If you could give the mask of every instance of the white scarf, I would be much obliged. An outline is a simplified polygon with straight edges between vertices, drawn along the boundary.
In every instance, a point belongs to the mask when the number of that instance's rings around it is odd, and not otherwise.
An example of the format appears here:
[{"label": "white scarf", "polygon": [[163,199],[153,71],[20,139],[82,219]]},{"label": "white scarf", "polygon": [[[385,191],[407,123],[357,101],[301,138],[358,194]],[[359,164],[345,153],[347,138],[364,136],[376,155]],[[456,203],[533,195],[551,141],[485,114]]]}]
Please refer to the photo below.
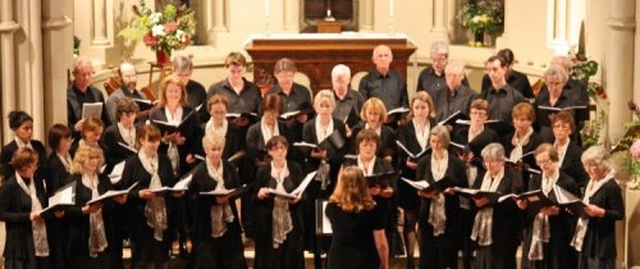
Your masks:
[{"label": "white scarf", "polygon": [[223,121],[221,127],[216,127],[213,118],[212,118],[206,123],[205,130],[205,134],[207,135],[216,134],[214,135],[219,135],[223,137],[225,137],[228,129],[228,122],[225,118]]},{"label": "white scarf", "polygon": [[315,126],[316,136],[318,143],[320,143],[326,139],[328,137],[334,132],[334,126],[333,121],[330,117],[329,119],[329,123],[326,127],[321,125],[321,121],[319,116],[315,121]]},{"label": "white scarf", "polygon": [[358,155],[357,158],[357,165],[363,172],[365,176],[368,176],[373,174],[373,171],[376,160],[376,156],[373,156],[373,157],[367,165],[365,167],[365,163],[362,159],[360,155]]},{"label": "white scarf", "polygon": [[430,134],[430,130],[431,128],[430,123],[427,119],[423,126],[420,126],[416,119],[412,120],[414,127],[415,131],[415,135],[419,144],[421,148],[421,149],[425,149],[428,145]]},{"label": "white scarf", "polygon": [[[227,226],[226,223],[232,223],[234,220],[234,216],[228,201],[227,203],[213,205],[210,209],[211,228],[212,230],[211,236],[214,238],[222,237],[227,230]],[[221,160],[217,169],[212,165],[210,159],[206,157],[205,161],[209,177],[213,179],[216,183],[215,191],[225,191],[226,189],[224,185],[223,170],[223,164]]]},{"label": "white scarf", "polygon": [[127,145],[131,146],[135,146],[136,130],[135,126],[130,126],[132,127],[127,129],[121,122],[118,122],[117,125],[118,130],[121,136]]},{"label": "white scarf", "polygon": [[265,145],[266,145],[269,140],[274,136],[276,136],[280,135],[277,121],[275,123],[274,121],[273,129],[273,133],[270,129],[266,124],[264,120],[261,120],[260,123],[263,140]]},{"label": "white scarf", "polygon": [[[438,236],[445,233],[446,223],[445,198],[443,193],[438,193],[431,201],[429,214],[428,219],[429,224],[433,225],[433,235]],[[431,167],[430,167],[433,177],[436,182],[444,178],[446,171],[448,167],[448,153],[445,149],[442,159],[436,159],[435,154],[432,154],[431,159]]]},{"label": "white scarf", "polygon": [[365,124],[365,129],[373,130],[378,136],[381,136],[381,133],[382,125],[379,126],[375,129],[371,129],[368,123]]},{"label": "white scarf", "polygon": [[[492,243],[492,231],[493,211],[493,207],[485,207],[479,210],[474,221],[473,229],[472,230],[471,239],[477,242],[481,246],[490,246]],[[504,176],[504,169],[503,167],[493,179],[493,181],[489,171],[486,172],[483,178],[483,181],[480,190],[487,191],[495,192],[500,184]]]},{"label": "white scarf", "polygon": [[[170,142],[167,152],[167,156],[170,160],[172,165],[173,171],[175,175],[179,174],[180,164],[180,157],[178,149],[176,144]],[[178,106],[175,113],[172,115],[168,107],[165,107],[165,115],[169,124],[179,125],[181,123],[183,114],[183,108],[180,106]],[[185,135],[190,135],[188,134],[182,134]]]},{"label": "white scarf", "polygon": [[[293,225],[291,216],[289,210],[289,206],[288,199],[278,196],[274,197],[274,205],[272,213],[272,226],[273,248],[277,249],[287,239],[287,234],[293,230]],[[271,177],[277,181],[276,190],[286,192],[284,185],[284,181],[289,175],[289,171],[286,162],[284,164],[284,168],[277,170],[273,161],[271,163]]]},{"label": "white scarf", "polygon": [[[103,220],[102,210],[98,210],[97,212],[91,213],[89,217],[90,229],[90,233],[88,241],[88,246],[91,258],[94,258],[98,256],[98,253],[104,251],[108,245],[104,224],[104,218]],[[99,197],[98,186],[99,184],[97,175],[89,176],[83,173],[82,178],[82,184],[91,190],[92,193],[91,198],[93,199]]]},{"label": "white scarf", "polygon": [[[614,176],[615,172],[612,170],[607,173],[604,178],[598,181],[589,180],[588,184],[585,190],[585,194],[582,200],[583,204],[590,204],[590,198],[605,184],[611,180],[614,180]],[[584,241],[584,238],[588,229],[589,222],[590,218],[580,217],[577,224],[574,236],[571,242],[571,246],[575,248],[579,252],[581,252]]]},{"label": "white scarf", "polygon": [[533,128],[530,127],[526,134],[523,137],[519,138],[516,136],[518,135],[517,130],[514,134],[513,139],[512,137],[512,142],[515,146],[513,150],[511,151],[510,158],[511,161],[515,162],[519,161],[522,157],[523,153],[523,146],[529,142],[529,139],[533,132]]},{"label": "white scarf", "polygon": [[172,124],[177,125],[181,123],[183,114],[183,108],[180,106],[178,106],[175,113],[173,115],[170,111],[168,107],[165,107],[165,115],[169,124]]},{"label": "white scarf", "polygon": [[[528,259],[532,261],[539,261],[544,259],[544,243],[549,243],[550,233],[549,217],[541,212],[538,212],[534,218],[531,243],[528,254]],[[542,174],[541,189],[544,195],[548,197],[553,189],[559,178],[559,170],[556,169],[551,177],[545,173]]]},{"label": "white scarf", "polygon": [[[167,217],[166,206],[164,197],[155,196],[148,200],[145,207],[145,216],[147,219],[147,224],[154,229],[154,238],[158,241],[163,241],[163,233],[167,228]],[[149,189],[155,189],[163,187],[158,171],[159,166],[158,162],[159,156],[157,156],[152,160],[147,157],[143,150],[138,152],[138,156],[145,170],[152,175],[149,185]]]},{"label": "white scarf", "polygon": [[63,154],[57,153],[56,153],[58,158],[61,162],[66,171],[69,173],[71,172],[71,168],[72,160],[70,154],[67,152],[66,156],[61,155]]},{"label": "white scarf", "polygon": [[[36,257],[49,257],[49,249],[47,232],[45,222],[43,218],[39,219],[31,222],[32,231],[35,251],[36,253]],[[32,178],[29,186],[26,186],[26,183],[22,177],[16,172],[15,174],[17,183],[26,194],[29,195],[31,202],[31,212],[38,212],[42,210],[42,206],[37,196],[34,179]]]}]

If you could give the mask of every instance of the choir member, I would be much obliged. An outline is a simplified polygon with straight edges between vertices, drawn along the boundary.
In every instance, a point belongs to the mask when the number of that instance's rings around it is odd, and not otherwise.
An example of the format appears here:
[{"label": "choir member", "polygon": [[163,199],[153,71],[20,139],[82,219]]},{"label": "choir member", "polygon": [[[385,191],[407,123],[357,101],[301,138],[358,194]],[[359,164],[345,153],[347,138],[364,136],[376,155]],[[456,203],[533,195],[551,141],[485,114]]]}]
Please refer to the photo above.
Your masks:
[{"label": "choir member", "polygon": [[537,269],[546,268],[551,269],[576,268],[576,259],[575,252],[569,244],[573,235],[576,219],[569,213],[558,206],[557,186],[562,188],[578,198],[580,190],[574,179],[560,171],[558,152],[552,144],[544,143],[535,150],[535,159],[541,169],[541,174],[533,177],[528,184],[528,191],[541,190],[543,195],[556,205],[542,205],[530,204],[526,198],[517,200],[517,206],[526,211],[526,216],[524,224],[522,251],[522,268],[529,269]]},{"label": "choir member", "polygon": [[[540,126],[541,132],[546,138],[551,137],[551,122],[554,115],[558,113],[549,109],[549,107],[560,109],[567,108],[574,116],[574,120],[582,126],[584,120],[589,118],[586,115],[588,111],[587,105],[580,109],[568,109],[568,107],[573,107],[582,105],[576,95],[571,93],[570,87],[567,83],[570,75],[561,67],[557,66],[551,66],[545,71],[544,75],[545,79],[546,91],[538,95],[535,100],[537,108],[536,112],[538,115],[536,124]],[[571,134],[575,141],[580,134],[578,131]]]},{"label": "choir member", "polygon": [[397,145],[395,145],[396,135],[394,131],[391,127],[384,125],[387,119],[387,110],[383,102],[379,98],[373,97],[365,101],[365,102],[361,111],[360,112],[360,117],[364,124],[353,129],[351,152],[356,152],[358,148],[358,143],[353,143],[356,138],[358,133],[363,130],[372,130],[377,134],[380,140],[377,149],[376,155],[381,158],[390,163],[392,163],[395,157]]},{"label": "choir member", "polygon": [[161,141],[161,134],[159,129],[153,125],[147,124],[138,129],[136,141],[138,149],[138,154],[130,157],[126,161],[122,177],[123,187],[127,188],[137,182],[138,184],[130,191],[128,204],[133,212],[132,229],[132,268],[167,268],[174,227],[176,222],[175,215],[174,200],[182,196],[184,192],[162,192],[156,193],[152,191],[164,186],[171,187],[176,183],[171,163],[168,157],[158,151]]},{"label": "choir member", "polygon": [[[375,131],[367,129],[362,129],[356,137],[357,154],[356,159],[354,164],[363,170],[365,176],[369,176],[391,172],[394,170],[391,164],[376,155],[381,144],[380,138]],[[394,246],[391,243],[392,234],[397,233],[397,214],[395,199],[396,182],[390,182],[389,186],[372,185],[369,189],[380,211],[388,243],[391,249]],[[393,256],[393,248],[389,253]],[[403,248],[399,244],[396,248]]]},{"label": "choir member", "polygon": [[[468,117],[469,113],[469,108],[472,101],[477,95],[474,90],[463,84],[463,80],[465,76],[464,64],[460,62],[452,62],[445,67],[446,83],[443,88],[438,91],[433,98],[434,105],[437,112],[436,119],[439,122],[443,121],[459,111],[459,112]],[[448,129],[453,130],[453,123],[447,123]]]},{"label": "choir member", "polygon": [[233,192],[225,195],[200,195],[201,192],[219,191],[223,192],[242,187],[236,167],[224,159],[225,137],[213,132],[205,136],[201,141],[206,155],[205,161],[198,164],[193,172],[193,180],[187,193],[188,204],[192,209],[193,231],[192,268],[201,269],[207,268],[228,269],[242,269],[246,268],[242,238],[242,230],[236,205],[237,196]]},{"label": "choir member", "polygon": [[190,165],[195,162],[195,156],[196,150],[199,146],[201,134],[198,127],[199,123],[197,114],[193,108],[189,107],[187,100],[186,87],[176,75],[170,75],[161,82],[159,89],[160,98],[157,107],[151,111],[149,118],[151,122],[162,130],[158,121],[164,122],[178,126],[177,130],[170,133],[167,131],[162,135],[160,151],[170,159],[173,171],[178,175],[185,175],[190,169]]},{"label": "choir member", "polygon": [[[33,135],[33,119],[30,115],[23,111],[13,111],[8,114],[9,127],[15,134],[14,140],[2,147],[0,157],[1,172],[4,179],[14,176],[14,169],[11,164],[11,160],[15,151],[23,147],[27,147],[36,152],[39,164],[45,164],[46,160],[46,154],[44,145],[40,141],[32,139]],[[37,170],[36,177],[41,177]]]},{"label": "choir member", "polygon": [[[50,197],[61,187],[70,182],[70,178],[71,168],[73,160],[69,151],[73,142],[72,133],[70,129],[64,124],[55,124],[49,129],[48,138],[48,144],[52,150],[47,160],[47,168],[49,173],[45,180],[47,187],[47,196]],[[50,257],[52,268],[67,268],[68,264],[70,258],[64,247],[64,243],[68,237],[68,222],[65,217],[60,219],[52,219],[49,223],[50,230],[48,232],[48,236],[50,243]]]},{"label": "choir member", "polygon": [[229,104],[227,98],[223,95],[214,95],[209,98],[206,106],[211,118],[206,123],[204,129],[204,136],[218,135],[225,138],[224,149],[222,152],[222,158],[225,160],[239,152],[244,150],[245,143],[241,131],[237,125],[229,122],[225,116],[229,108]]},{"label": "choir member", "polygon": [[[51,214],[41,212],[48,204],[43,181],[35,176],[39,160],[38,153],[28,147],[22,147],[15,150],[11,159],[15,172],[0,189],[0,221],[4,222],[5,229],[4,256],[4,269],[21,269],[25,268],[36,269],[46,269],[51,268],[50,261],[50,244],[48,240],[45,219],[52,218]],[[63,212],[54,212],[56,218],[63,217]]]},{"label": "choir member", "polygon": [[[398,141],[404,145],[412,154],[416,155],[429,148],[429,140],[431,128],[437,126],[434,117],[436,113],[432,100],[428,93],[422,91],[414,94],[411,103],[410,121],[399,127],[398,132]],[[415,268],[413,259],[415,246],[417,241],[416,228],[418,217],[417,215],[420,204],[420,200],[415,189],[403,181],[399,181],[398,186],[399,205],[404,211],[404,219],[403,232],[408,268]],[[399,162],[402,177],[413,180],[419,180],[422,178],[416,178],[416,171],[419,159],[415,159],[402,150],[398,150]]]},{"label": "choir member", "polygon": [[193,71],[193,64],[189,56],[179,55],[174,57],[172,61],[173,73],[176,76],[180,78],[181,82],[185,85],[186,89],[187,97],[187,101],[190,107],[196,110],[196,113],[198,113],[202,107],[206,107],[207,95],[203,85],[198,82],[191,79]]},{"label": "choir member", "polygon": [[393,55],[389,46],[385,45],[379,45],[374,48],[372,55],[372,60],[376,68],[370,72],[360,80],[358,91],[361,93],[365,100],[375,97],[379,98],[387,109],[391,110],[403,107],[408,107],[408,97],[406,81],[398,71],[389,68],[393,59]]},{"label": "choir member", "polygon": [[[516,90],[521,93],[524,98],[530,99],[535,97],[530,83],[526,74],[525,74],[513,69],[516,62],[514,54],[512,50],[508,48],[499,50],[496,54],[496,56],[503,58],[507,66],[505,74],[506,82]],[[490,78],[488,74],[485,74],[482,78],[481,91],[484,92],[490,89],[492,83]]]},{"label": "choir member", "polygon": [[339,119],[344,123],[349,138],[351,135],[351,129],[359,124],[360,120],[358,114],[361,110],[364,103],[364,99],[358,91],[350,89],[351,75],[351,71],[347,65],[339,64],[333,67],[331,75],[332,77],[332,88],[335,94],[336,106],[333,113],[333,117]]},{"label": "choir member", "polygon": [[[459,196],[449,188],[443,192],[433,191],[427,192],[422,190],[418,192],[422,200],[419,213],[420,239],[420,269],[435,268],[456,268],[458,263],[458,251],[461,240],[460,207]],[[442,180],[451,180],[450,187],[468,187],[465,172],[465,164],[454,155],[446,151],[450,141],[449,131],[443,126],[437,126],[431,129],[430,144],[432,150],[430,155],[420,160],[418,164],[417,179],[427,181],[430,185]]]},{"label": "choir member", "polygon": [[552,120],[551,124],[555,140],[553,144],[558,152],[559,158],[559,164],[560,170],[573,178],[582,190],[586,185],[588,180],[588,175],[581,164],[580,159],[583,152],[582,148],[578,146],[577,142],[570,137],[576,128],[573,114],[567,111],[562,111],[555,115]]},{"label": "choir member", "polygon": [[[489,112],[489,103],[483,99],[475,99],[470,106],[470,123],[468,127],[463,127],[456,131],[452,140],[457,143],[466,147],[463,149],[457,149],[459,158],[466,163],[466,177],[468,181],[468,186],[472,186],[478,174],[479,169],[482,169],[483,165],[481,154],[481,150],[488,144],[501,141],[499,135],[492,129],[485,126],[485,123],[488,118]],[[470,238],[475,214],[472,209],[469,198],[461,197],[460,202],[461,211],[463,268],[470,269],[471,265],[472,254],[474,247],[474,243]]]},{"label": "choir member", "polygon": [[[246,141],[246,157],[248,164],[244,166],[242,170],[246,170],[243,184],[244,183],[252,184],[257,168],[270,163],[270,156],[266,147],[267,142],[274,136],[285,135],[286,131],[285,125],[277,120],[283,109],[283,104],[281,98],[277,95],[270,95],[265,97],[260,105],[261,119],[256,123],[251,126],[247,132]],[[246,193],[242,200],[241,212],[242,216],[243,227],[247,236],[251,237],[255,236],[255,228],[253,206],[248,203],[252,197]]]},{"label": "choir member", "polygon": [[325,212],[332,226],[333,238],[328,255],[327,269],[346,268],[379,268],[384,269],[389,268],[388,254],[389,250],[384,230],[384,224],[380,219],[379,209],[368,190],[368,184],[364,177],[362,170],[354,166],[344,168],[340,175],[334,192],[330,197]]},{"label": "choir member", "polygon": [[94,70],[92,62],[90,58],[86,56],[78,56],[74,62],[73,75],[74,79],[67,89],[67,120],[68,126],[72,133],[74,139],[79,139],[84,121],[83,114],[83,107],[85,103],[89,104],[94,103],[102,103],[101,120],[109,125],[110,125],[110,118],[105,104],[105,100],[102,92],[97,88],[92,85],[93,81]]},{"label": "choir member", "polygon": [[[120,76],[121,87],[109,95],[106,104],[106,108],[102,108],[107,110],[110,121],[104,123],[113,123],[117,122],[116,117],[116,107],[119,99],[127,97],[144,102],[149,102],[149,97],[145,93],[136,89],[137,83],[137,73],[133,64],[125,62],[121,64],[118,70],[119,78]],[[137,115],[137,120],[142,121],[148,119],[152,106],[148,109],[140,111]]]},{"label": "choir member", "polygon": [[490,105],[490,112],[489,119],[494,120],[499,120],[505,122],[509,122],[512,109],[515,105],[525,100],[521,93],[507,83],[505,76],[508,67],[504,58],[497,56],[491,56],[486,63],[486,71],[491,81],[491,85],[488,90],[481,93],[479,97],[488,101]]},{"label": "choir member", "polygon": [[74,140],[70,150],[71,155],[75,157],[75,153],[79,147],[85,145],[99,147],[103,150],[102,153],[104,156],[106,152],[104,145],[101,141],[102,134],[105,128],[104,123],[99,119],[94,117],[90,117],[86,119],[82,125],[81,136],[81,140]]},{"label": "choir member", "polygon": [[[314,149],[304,148],[301,150],[307,158],[305,170],[310,171],[317,170],[319,174],[315,175],[318,180],[311,183],[306,192],[308,199],[304,202],[306,227],[314,226],[315,220],[314,208],[316,199],[321,198],[326,199],[333,192],[337,175],[347,148],[344,144],[346,141],[347,133],[343,122],[332,117],[336,104],[334,93],[330,90],[321,90],[316,96],[314,102],[314,107],[316,114],[315,118],[305,123],[303,130],[303,141],[312,144],[319,145],[323,142],[323,146]],[[323,240],[315,236],[313,229],[305,230],[306,247],[313,251],[317,268],[321,268],[321,261],[320,257]],[[332,141],[344,142],[339,149]],[[339,140],[334,140],[337,136]]]},{"label": "choir member", "polygon": [[[519,243],[522,214],[514,201],[491,202],[487,197],[472,199],[478,212],[474,220],[471,237],[479,245],[476,254],[475,269],[503,269],[516,268],[516,251]],[[490,192],[498,192],[504,195],[513,193],[518,194],[522,192],[522,185],[519,176],[509,168],[505,166],[505,150],[499,143],[491,143],[483,149],[481,154],[487,172],[479,174],[472,188]]]},{"label": "choir member", "polygon": [[113,224],[112,220],[114,203],[123,204],[128,199],[126,194],[107,200],[88,205],[87,202],[98,197],[111,189],[111,184],[105,174],[100,173],[100,168],[104,163],[103,151],[98,147],[87,145],[81,145],[77,151],[72,164],[70,181],[76,182],[75,205],[66,209],[65,213],[68,219],[69,231],[66,248],[70,259],[71,268],[93,268],[108,269],[113,268],[113,253],[114,249]]},{"label": "choir member", "polygon": [[520,172],[522,180],[526,187],[532,173],[528,168],[538,169],[532,152],[543,142],[541,135],[535,131],[532,125],[536,118],[535,110],[531,104],[525,102],[517,104],[513,109],[512,114],[513,125],[515,129],[513,133],[505,135],[502,142],[509,159],[515,170]]},{"label": "choir member", "polygon": [[[445,68],[448,64],[450,50],[448,45],[442,41],[436,41],[431,44],[430,51],[431,66],[426,68],[420,72],[417,83],[416,92],[425,91],[433,98],[435,98],[436,93],[446,86]],[[469,88],[468,80],[463,76],[462,84]]]},{"label": "choir member", "polygon": [[[232,52],[225,58],[225,67],[228,73],[228,77],[210,86],[207,93],[208,98],[214,95],[223,95],[228,99],[230,113],[258,113],[260,105],[262,101],[262,96],[259,88],[253,83],[249,81],[243,76],[246,69],[246,59],[240,52]],[[250,125],[254,123],[248,117],[239,117],[229,121],[237,125],[242,131],[243,137]],[[203,122],[208,120],[208,116],[201,119]]]},{"label": "choir member", "polygon": [[290,193],[302,182],[304,175],[299,165],[286,159],[289,144],[284,136],[275,135],[270,138],[265,146],[272,160],[261,166],[256,175],[255,186],[252,197],[255,208],[255,221],[261,225],[256,225],[254,269],[266,269],[285,268],[300,269],[305,268],[303,253],[303,209],[301,204],[304,194],[300,194],[297,198],[288,198],[270,194],[268,188]]},{"label": "choir member", "polygon": [[609,269],[616,268],[616,221],[624,219],[625,209],[620,188],[615,179],[613,170],[609,164],[609,156],[606,149],[602,146],[593,146],[584,151],[581,159],[589,178],[582,201],[586,206],[584,210],[584,215],[579,218],[571,244],[578,252],[578,269]]},{"label": "choir member", "polygon": [[135,154],[135,153],[136,131],[135,121],[139,108],[135,101],[130,98],[125,97],[120,99],[116,107],[116,123],[106,128],[103,135],[102,140],[105,147],[106,162],[107,166],[107,171],[111,171],[111,168],[117,164],[125,160],[130,156]]}]

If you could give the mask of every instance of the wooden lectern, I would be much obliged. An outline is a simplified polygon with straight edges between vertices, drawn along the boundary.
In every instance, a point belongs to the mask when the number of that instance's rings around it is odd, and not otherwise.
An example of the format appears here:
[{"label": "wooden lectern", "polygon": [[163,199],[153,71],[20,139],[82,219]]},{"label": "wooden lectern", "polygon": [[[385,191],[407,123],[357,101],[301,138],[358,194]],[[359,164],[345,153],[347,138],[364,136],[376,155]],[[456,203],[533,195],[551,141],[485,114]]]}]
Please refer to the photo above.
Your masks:
[{"label": "wooden lectern", "polygon": [[[254,82],[260,86],[266,82],[275,81],[273,74],[273,68],[276,62],[281,58],[287,57],[295,61],[298,71],[308,76],[310,80],[310,86],[314,94],[323,89],[328,89],[332,88],[331,77],[332,68],[337,64],[346,64],[351,70],[352,75],[362,71],[367,72],[375,68],[371,58],[373,50],[377,45],[382,44],[388,45],[392,49],[393,57],[391,68],[400,72],[406,79],[407,73],[407,65],[409,58],[416,50],[416,46],[404,34],[368,34],[358,33],[344,34],[276,34],[251,36],[249,44],[245,48],[253,60]],[[355,90],[359,85],[351,85]]]}]

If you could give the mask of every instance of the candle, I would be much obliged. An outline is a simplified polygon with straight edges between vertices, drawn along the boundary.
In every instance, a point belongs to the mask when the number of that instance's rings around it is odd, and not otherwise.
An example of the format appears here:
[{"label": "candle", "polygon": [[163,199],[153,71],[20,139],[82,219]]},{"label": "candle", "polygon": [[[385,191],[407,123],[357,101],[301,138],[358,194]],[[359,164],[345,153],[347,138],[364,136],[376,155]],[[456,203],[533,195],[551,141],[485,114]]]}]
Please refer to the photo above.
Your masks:
[{"label": "candle", "polygon": [[266,9],[265,10],[267,19],[270,15],[270,0],[265,0]]},{"label": "candle", "polygon": [[389,9],[389,13],[390,17],[393,17],[394,15],[394,0],[390,0]]}]

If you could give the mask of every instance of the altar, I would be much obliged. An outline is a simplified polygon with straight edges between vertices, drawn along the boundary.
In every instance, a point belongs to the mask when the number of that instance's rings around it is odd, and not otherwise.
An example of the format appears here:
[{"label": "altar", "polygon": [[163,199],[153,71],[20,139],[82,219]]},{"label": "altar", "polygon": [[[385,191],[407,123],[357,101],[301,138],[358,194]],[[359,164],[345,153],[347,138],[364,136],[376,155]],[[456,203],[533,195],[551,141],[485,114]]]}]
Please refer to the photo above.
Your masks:
[{"label": "altar", "polygon": [[[417,48],[408,38],[405,34],[353,33],[341,33],[339,34],[263,34],[250,36],[245,43],[245,49],[253,59],[253,66],[254,82],[260,86],[267,86],[276,82],[273,72],[274,65],[281,58],[286,57],[295,61],[298,71],[305,74],[310,79],[310,87],[314,94],[323,89],[331,89],[331,71],[334,65],[341,63],[347,65],[351,69],[352,75],[362,71],[367,72],[375,68],[371,58],[373,50],[377,45],[384,44],[391,48],[393,55],[392,69],[399,71],[406,80],[407,74],[407,65],[409,58]],[[359,85],[351,85],[353,89]]]}]

